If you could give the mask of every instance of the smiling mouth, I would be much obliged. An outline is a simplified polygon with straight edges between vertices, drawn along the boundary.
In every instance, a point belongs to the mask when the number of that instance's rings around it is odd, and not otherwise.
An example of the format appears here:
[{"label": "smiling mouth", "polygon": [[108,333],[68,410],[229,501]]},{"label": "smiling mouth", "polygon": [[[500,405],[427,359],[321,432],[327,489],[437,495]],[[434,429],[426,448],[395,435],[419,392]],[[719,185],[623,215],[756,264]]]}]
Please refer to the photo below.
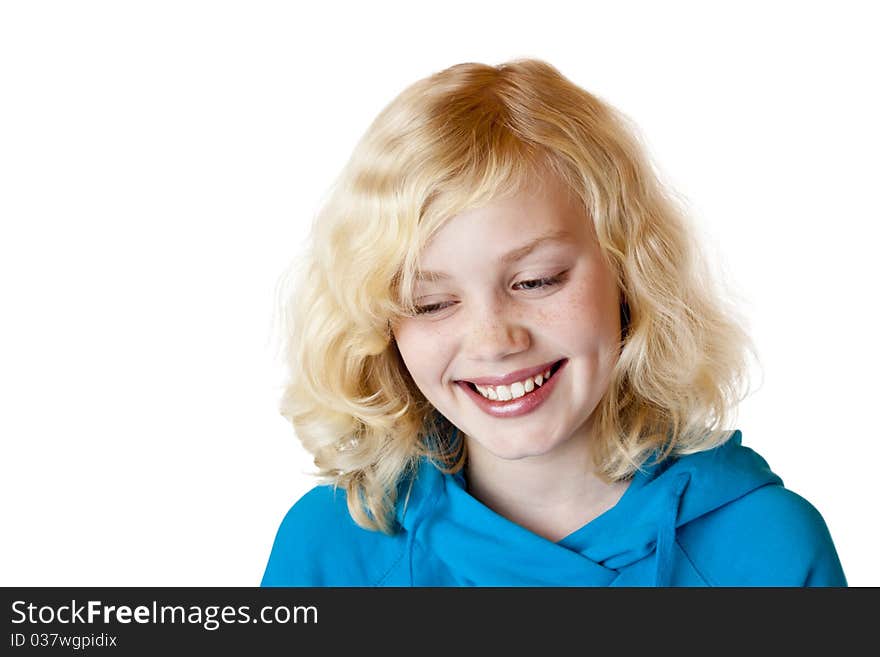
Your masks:
[{"label": "smiling mouth", "polygon": [[523,381],[508,385],[492,386],[481,386],[478,388],[476,384],[467,381],[463,382],[476,393],[488,399],[503,401],[517,399],[530,394],[541,387],[554,376],[561,366],[565,363],[567,359],[561,359],[553,364],[549,369],[549,375],[545,376],[541,374],[528,378]]}]

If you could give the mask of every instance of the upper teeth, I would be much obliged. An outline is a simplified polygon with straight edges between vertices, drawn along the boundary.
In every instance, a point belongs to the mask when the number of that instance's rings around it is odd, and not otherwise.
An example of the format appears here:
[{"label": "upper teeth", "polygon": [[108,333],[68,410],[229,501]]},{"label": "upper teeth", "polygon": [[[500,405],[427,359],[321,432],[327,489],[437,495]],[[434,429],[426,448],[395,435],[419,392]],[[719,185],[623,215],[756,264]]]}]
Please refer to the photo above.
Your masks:
[{"label": "upper teeth", "polygon": [[518,381],[509,385],[485,386],[474,384],[481,395],[491,400],[500,400],[504,401],[521,397],[525,394],[534,390],[535,386],[540,387],[546,380],[550,378],[550,368],[541,374]]}]

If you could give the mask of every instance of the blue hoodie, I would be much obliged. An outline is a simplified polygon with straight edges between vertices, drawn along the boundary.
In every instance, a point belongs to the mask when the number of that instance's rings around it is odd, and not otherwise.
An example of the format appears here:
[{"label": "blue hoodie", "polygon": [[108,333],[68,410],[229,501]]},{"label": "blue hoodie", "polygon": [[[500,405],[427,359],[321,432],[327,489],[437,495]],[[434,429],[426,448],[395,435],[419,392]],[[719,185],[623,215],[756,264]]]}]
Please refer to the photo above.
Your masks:
[{"label": "blue hoodie", "polygon": [[316,486],[289,509],[278,530],[261,586],[846,586],[846,580],[831,537],[822,516],[808,501],[783,487],[783,482],[757,453],[741,444],[741,433],[737,430],[725,444],[711,450],[667,460],[640,469],[616,505],[558,542],[552,542],[495,513],[468,493],[463,473],[445,474],[428,460],[421,461],[407,505],[398,504],[397,518],[401,530],[392,536],[359,527],[349,516],[344,492],[329,485]]}]

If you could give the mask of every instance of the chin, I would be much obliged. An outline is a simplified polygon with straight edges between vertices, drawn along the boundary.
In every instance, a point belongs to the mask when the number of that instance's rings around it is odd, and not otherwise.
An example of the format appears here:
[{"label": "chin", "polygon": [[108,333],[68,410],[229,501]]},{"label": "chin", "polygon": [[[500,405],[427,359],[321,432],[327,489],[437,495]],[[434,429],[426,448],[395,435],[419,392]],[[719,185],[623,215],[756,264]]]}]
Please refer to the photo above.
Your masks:
[{"label": "chin", "polygon": [[558,441],[540,440],[536,440],[532,438],[525,438],[521,440],[510,440],[501,444],[496,441],[484,441],[472,438],[476,442],[485,450],[497,458],[505,460],[518,460],[531,457],[541,456],[550,452],[559,445]]}]

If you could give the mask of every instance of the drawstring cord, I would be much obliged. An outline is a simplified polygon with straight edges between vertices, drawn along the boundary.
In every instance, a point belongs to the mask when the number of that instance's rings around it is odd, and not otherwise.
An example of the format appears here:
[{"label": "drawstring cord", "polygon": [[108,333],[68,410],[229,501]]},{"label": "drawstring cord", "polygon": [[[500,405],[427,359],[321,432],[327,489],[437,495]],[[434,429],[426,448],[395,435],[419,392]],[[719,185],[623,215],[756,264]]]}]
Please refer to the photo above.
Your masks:
[{"label": "drawstring cord", "polygon": [[669,587],[672,575],[673,554],[676,532],[676,525],[681,498],[690,478],[689,473],[681,473],[676,478],[669,492],[669,502],[659,519],[658,535],[656,545],[656,568],[654,586],[659,587]]},{"label": "drawstring cord", "polygon": [[409,563],[409,581],[411,587],[415,587],[413,559],[414,541],[415,532],[413,528],[413,531],[408,532],[406,547]]}]

